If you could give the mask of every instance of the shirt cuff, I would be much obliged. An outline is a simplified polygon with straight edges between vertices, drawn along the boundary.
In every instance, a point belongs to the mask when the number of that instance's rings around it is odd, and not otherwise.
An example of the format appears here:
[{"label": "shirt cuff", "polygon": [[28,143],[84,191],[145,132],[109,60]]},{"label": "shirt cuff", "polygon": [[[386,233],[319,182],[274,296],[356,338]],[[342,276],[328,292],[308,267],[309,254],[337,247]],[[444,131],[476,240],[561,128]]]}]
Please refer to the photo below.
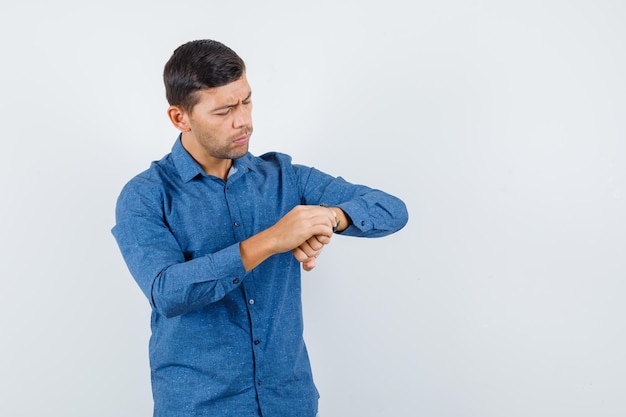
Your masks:
[{"label": "shirt cuff", "polygon": [[216,269],[216,276],[219,277],[225,292],[229,292],[240,284],[247,273],[243,264],[239,247],[239,243],[236,243],[218,252],[211,255],[206,255],[214,258],[212,263]]}]

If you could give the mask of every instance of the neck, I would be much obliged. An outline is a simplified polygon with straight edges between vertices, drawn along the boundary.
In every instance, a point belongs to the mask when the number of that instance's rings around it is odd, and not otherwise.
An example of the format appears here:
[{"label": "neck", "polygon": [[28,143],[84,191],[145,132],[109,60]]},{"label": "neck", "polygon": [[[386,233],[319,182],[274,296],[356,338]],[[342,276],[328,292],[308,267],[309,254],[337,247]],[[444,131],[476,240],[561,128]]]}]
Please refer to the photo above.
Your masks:
[{"label": "neck", "polygon": [[201,167],[206,174],[220,178],[226,181],[229,171],[233,163],[233,159],[225,159],[213,157],[199,143],[183,133],[181,140],[181,142],[184,148]]}]

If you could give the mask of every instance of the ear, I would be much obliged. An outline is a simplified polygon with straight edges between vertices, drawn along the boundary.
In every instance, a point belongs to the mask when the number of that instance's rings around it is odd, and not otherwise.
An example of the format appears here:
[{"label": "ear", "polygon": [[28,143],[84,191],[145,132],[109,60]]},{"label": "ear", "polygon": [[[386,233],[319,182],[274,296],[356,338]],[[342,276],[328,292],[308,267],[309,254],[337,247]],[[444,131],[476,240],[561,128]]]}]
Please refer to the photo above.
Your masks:
[{"label": "ear", "polygon": [[169,118],[175,127],[182,132],[187,132],[191,130],[189,123],[189,120],[187,112],[178,106],[173,105],[168,108],[167,113]]}]

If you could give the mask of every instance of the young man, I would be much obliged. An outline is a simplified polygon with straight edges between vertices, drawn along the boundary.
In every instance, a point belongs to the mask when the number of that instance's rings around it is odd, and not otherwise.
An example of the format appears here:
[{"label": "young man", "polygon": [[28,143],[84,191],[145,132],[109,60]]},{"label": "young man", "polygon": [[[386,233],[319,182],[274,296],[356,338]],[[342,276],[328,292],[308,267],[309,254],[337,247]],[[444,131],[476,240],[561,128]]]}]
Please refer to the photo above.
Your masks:
[{"label": "young man", "polygon": [[152,306],[150,356],[155,417],[217,416],[222,417],[315,417],[318,398],[303,337],[301,302],[301,269],[311,270],[324,246],[329,243],[334,233],[363,237],[381,237],[400,230],[409,218],[403,201],[382,191],[351,183],[309,167],[293,164],[289,156],[277,152],[254,157],[247,149],[253,128],[251,92],[242,59],[224,44],[211,40],[198,40],[179,46],[165,66],[164,73],[169,118],[180,133],[170,153],[128,182],[118,198],[114,234],[129,270]]}]

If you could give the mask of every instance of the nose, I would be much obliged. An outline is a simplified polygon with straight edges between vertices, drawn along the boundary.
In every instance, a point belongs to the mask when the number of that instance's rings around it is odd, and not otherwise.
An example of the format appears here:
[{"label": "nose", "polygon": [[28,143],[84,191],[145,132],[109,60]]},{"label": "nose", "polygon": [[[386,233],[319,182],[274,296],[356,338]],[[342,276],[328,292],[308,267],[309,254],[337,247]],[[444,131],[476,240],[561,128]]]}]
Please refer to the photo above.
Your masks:
[{"label": "nose", "polygon": [[235,109],[235,113],[233,121],[233,127],[237,129],[247,126],[251,125],[251,106],[239,104]]}]

